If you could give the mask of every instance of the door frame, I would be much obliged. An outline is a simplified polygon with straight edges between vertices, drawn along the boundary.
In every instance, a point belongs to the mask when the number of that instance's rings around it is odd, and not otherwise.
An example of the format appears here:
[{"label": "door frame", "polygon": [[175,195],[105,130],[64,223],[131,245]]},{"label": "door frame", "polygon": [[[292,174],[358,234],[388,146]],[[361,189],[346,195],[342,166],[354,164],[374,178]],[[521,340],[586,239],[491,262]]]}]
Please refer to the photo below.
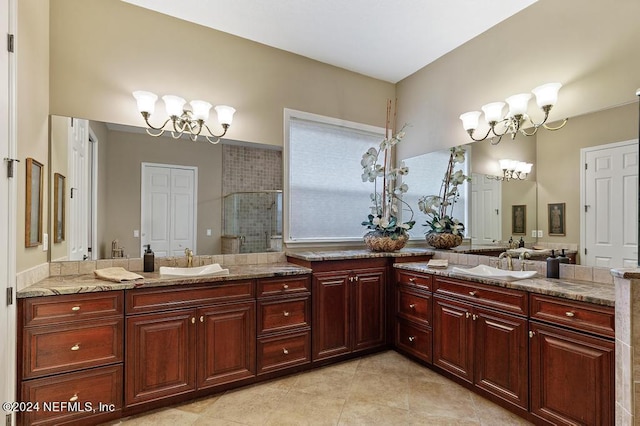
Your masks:
[{"label": "door frame", "polygon": [[[4,193],[1,202],[7,206],[6,211],[0,212],[0,226],[7,235],[6,250],[1,253],[0,269],[0,340],[5,343],[0,351],[0,362],[6,374],[2,374],[5,379],[0,384],[0,400],[9,402],[17,400],[16,389],[16,328],[17,324],[16,299],[17,284],[16,279],[16,251],[17,237],[16,233],[17,217],[17,181],[19,174],[19,163],[14,163],[14,178],[3,178],[1,185],[6,185],[6,193]],[[7,96],[0,99],[2,103],[6,105],[6,113],[1,116],[2,128],[6,128],[6,133],[0,136],[4,141],[0,141],[0,161],[6,164],[4,157],[18,159],[17,140],[17,60],[16,53],[11,53],[3,48],[2,56],[7,58],[7,62],[0,61],[6,64],[6,75],[3,71],[0,83],[5,87]],[[0,0],[0,11],[9,13],[2,13],[1,32],[5,31],[9,34],[17,34],[17,0]],[[7,293],[7,288],[13,288],[13,303],[8,306]],[[7,414],[15,425],[15,414],[2,410],[3,419]],[[15,43],[14,52],[17,51],[18,39]],[[7,169],[2,167],[2,174]]]},{"label": "door frame", "polygon": [[140,238],[139,242],[140,250],[140,257],[144,257],[143,230],[143,226],[145,214],[145,210],[144,195],[146,190],[145,185],[145,167],[160,167],[191,170],[194,172],[194,198],[193,221],[192,229],[193,237],[193,246],[192,250],[194,254],[197,254],[197,232],[198,226],[197,222],[198,188],[198,166],[186,166],[182,165],[158,163],[146,162],[141,162],[141,168],[140,181],[141,185],[140,196]]},{"label": "door frame", "polygon": [[89,208],[90,212],[89,218],[90,224],[90,230],[89,235],[90,239],[88,247],[91,249],[89,256],[91,260],[96,260],[99,258],[98,253],[97,240],[98,242],[97,231],[97,222],[98,202],[97,198],[98,190],[99,139],[98,139],[89,122],[88,133],[89,131],[89,164],[90,192],[91,200]]},{"label": "door frame", "polygon": [[579,255],[584,255],[584,251],[586,248],[586,217],[584,207],[586,203],[586,159],[587,153],[597,151],[605,150],[634,145],[638,145],[638,139],[632,139],[623,141],[588,147],[580,149],[580,231],[580,246]]}]

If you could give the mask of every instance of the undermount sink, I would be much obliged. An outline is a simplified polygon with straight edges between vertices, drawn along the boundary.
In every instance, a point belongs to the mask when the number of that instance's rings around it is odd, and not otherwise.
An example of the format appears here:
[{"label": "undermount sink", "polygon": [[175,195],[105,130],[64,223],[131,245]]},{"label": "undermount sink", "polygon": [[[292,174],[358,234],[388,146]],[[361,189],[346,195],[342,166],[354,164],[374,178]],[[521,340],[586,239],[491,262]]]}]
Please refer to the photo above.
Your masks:
[{"label": "undermount sink", "polygon": [[198,277],[216,275],[228,275],[230,270],[222,268],[219,264],[211,264],[198,267],[190,267],[186,268],[182,267],[172,267],[160,266],[160,277]]},{"label": "undermount sink", "polygon": [[484,265],[479,265],[470,269],[455,267],[452,268],[452,272],[483,278],[489,278],[500,279],[510,281],[531,278],[536,275],[536,271],[516,271],[504,270]]}]

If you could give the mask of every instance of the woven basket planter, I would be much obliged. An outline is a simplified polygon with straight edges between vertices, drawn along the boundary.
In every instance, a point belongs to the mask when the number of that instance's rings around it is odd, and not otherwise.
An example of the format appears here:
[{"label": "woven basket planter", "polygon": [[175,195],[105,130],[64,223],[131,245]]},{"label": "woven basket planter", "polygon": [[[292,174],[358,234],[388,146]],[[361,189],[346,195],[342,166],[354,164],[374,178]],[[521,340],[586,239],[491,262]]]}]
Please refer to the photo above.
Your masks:
[{"label": "woven basket planter", "polygon": [[370,251],[379,252],[391,252],[399,250],[403,248],[410,237],[405,234],[394,239],[391,237],[382,235],[382,233],[378,231],[372,231],[364,235],[364,241]]},{"label": "woven basket planter", "polygon": [[450,249],[459,245],[462,243],[462,236],[449,233],[443,233],[431,232],[426,235],[426,240],[429,245],[435,248],[440,249]]}]

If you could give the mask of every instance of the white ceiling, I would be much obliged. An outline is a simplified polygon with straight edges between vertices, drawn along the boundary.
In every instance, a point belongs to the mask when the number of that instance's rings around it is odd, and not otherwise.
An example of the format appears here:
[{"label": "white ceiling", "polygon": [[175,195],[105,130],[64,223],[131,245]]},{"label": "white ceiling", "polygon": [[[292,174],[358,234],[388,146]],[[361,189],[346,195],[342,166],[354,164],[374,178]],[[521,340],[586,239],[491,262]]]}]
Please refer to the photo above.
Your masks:
[{"label": "white ceiling", "polygon": [[537,1],[534,0],[289,0],[122,0],[129,3],[274,47],[369,76],[394,83],[408,76],[505,19]]}]

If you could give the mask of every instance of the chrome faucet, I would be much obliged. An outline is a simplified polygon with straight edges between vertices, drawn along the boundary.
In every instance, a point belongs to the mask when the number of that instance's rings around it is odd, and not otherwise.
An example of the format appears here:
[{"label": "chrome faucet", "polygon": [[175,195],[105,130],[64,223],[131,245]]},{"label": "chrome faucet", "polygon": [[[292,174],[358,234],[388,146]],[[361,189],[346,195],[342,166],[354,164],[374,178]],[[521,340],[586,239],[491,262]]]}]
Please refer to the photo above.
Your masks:
[{"label": "chrome faucet", "polygon": [[519,255],[519,259],[521,262],[521,271],[525,271],[525,259],[530,259],[530,254],[527,252],[523,252]]},{"label": "chrome faucet", "polygon": [[[500,253],[499,258],[500,260],[506,257],[507,259],[507,266],[508,270],[513,271],[513,264],[511,255],[505,251],[505,252]],[[499,267],[501,262],[499,262],[498,265]]]},{"label": "chrome faucet", "polygon": [[192,267],[193,265],[193,252],[191,249],[187,248],[185,250],[185,254],[187,257],[187,267]]}]

